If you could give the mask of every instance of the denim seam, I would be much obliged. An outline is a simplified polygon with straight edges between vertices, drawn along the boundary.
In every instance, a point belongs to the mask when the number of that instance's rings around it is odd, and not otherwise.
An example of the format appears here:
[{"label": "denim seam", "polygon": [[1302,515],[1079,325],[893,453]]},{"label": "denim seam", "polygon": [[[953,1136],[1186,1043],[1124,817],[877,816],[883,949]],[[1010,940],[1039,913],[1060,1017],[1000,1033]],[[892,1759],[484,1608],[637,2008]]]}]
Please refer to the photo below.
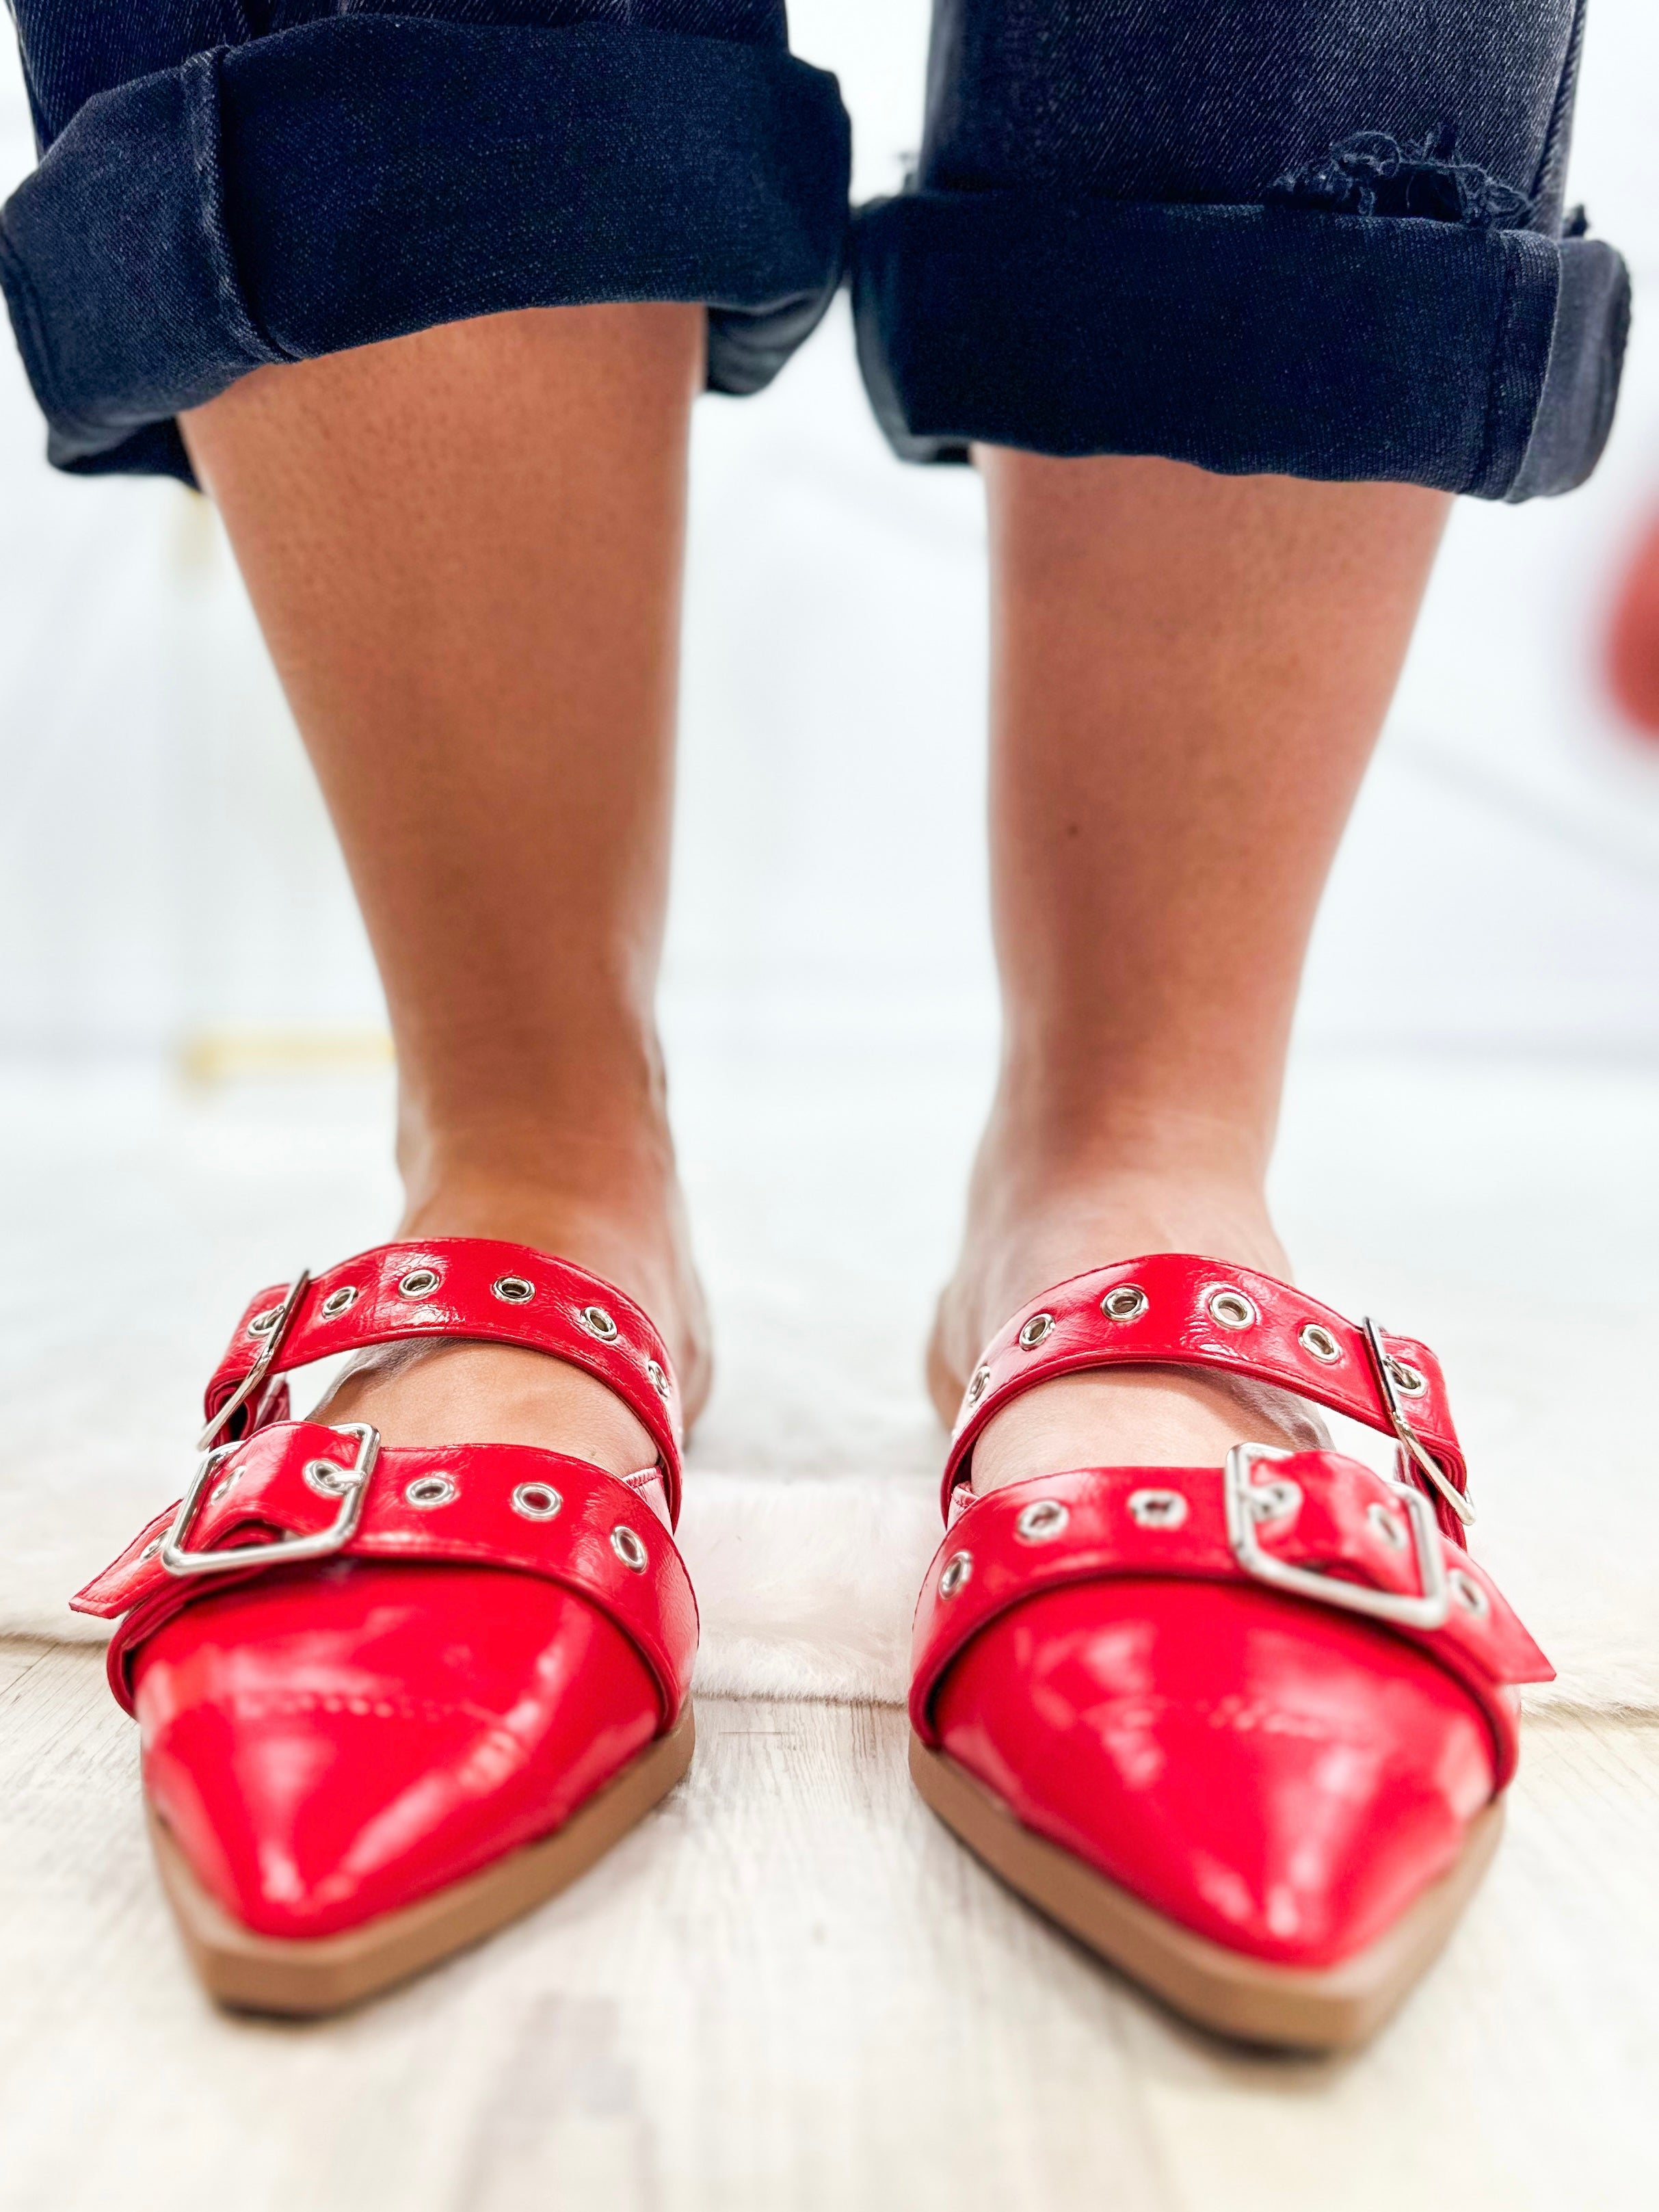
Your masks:
[{"label": "denim seam", "polygon": [[[1546,390],[1559,312],[1561,271],[1560,247],[1553,240],[1540,239],[1533,232],[1501,233],[1504,248],[1504,291],[1488,368],[1488,400],[1480,471],[1474,489],[1485,497],[1503,498],[1512,487],[1523,467]],[[1494,481],[1498,424],[1510,391],[1510,368],[1515,358],[1514,325],[1523,261],[1535,252],[1549,254],[1554,279],[1550,330],[1525,437],[1522,440],[1513,465],[1499,481]]]},{"label": "denim seam", "polygon": [[191,58],[182,69],[192,169],[198,196],[202,232],[219,297],[231,335],[258,362],[281,362],[294,357],[262,331],[252,312],[239,274],[227,216],[219,73],[227,48],[221,47]]},{"label": "denim seam", "polygon": [[1491,477],[1498,420],[1500,410],[1501,362],[1505,358],[1515,294],[1516,253],[1509,234],[1498,233],[1502,244],[1504,266],[1502,298],[1498,314],[1494,319],[1494,329],[1486,370],[1486,395],[1480,459],[1469,490],[1486,488]]}]

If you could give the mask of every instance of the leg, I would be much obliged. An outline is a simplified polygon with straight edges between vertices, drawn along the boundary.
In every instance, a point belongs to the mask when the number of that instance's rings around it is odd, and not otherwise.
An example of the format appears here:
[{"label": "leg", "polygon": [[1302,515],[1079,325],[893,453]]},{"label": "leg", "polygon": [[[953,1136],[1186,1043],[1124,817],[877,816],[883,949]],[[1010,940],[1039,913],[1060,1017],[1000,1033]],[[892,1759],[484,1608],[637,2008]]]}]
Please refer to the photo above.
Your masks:
[{"label": "leg", "polygon": [[[962,1261],[941,1304],[932,1367],[941,1413],[953,1419],[980,1346],[1026,1302],[1084,1270],[1163,1250],[1198,1252],[1285,1275],[1262,1191],[1299,969],[1322,881],[1391,691],[1445,512],[1443,495],[1413,487],[1216,477],[1157,459],[1052,461],[1002,451],[984,455],[993,519],[994,630],[992,795],[995,927],[1006,1015],[1002,1077],[974,1176]],[[932,1806],[1013,1885],[1199,2021],[1254,2039],[1329,2048],[1367,2035],[1426,1966],[1487,1862],[1498,1834],[1496,1733],[1456,1679],[1419,1650],[1307,1599],[1160,1572],[1157,1538],[1123,1577],[1037,1584],[967,1644],[925,1702],[938,1741],[918,1746],[912,1769]],[[1165,1466],[1181,1511],[1218,1501],[1222,1462],[1240,1438],[1301,1449],[1299,1501],[1370,1483],[1370,1514],[1396,1510],[1384,1485],[1318,1451],[1323,1432],[1298,1399],[1208,1369],[1140,1367],[1060,1374],[993,1408],[969,1463],[981,1493],[1033,1476],[1021,1514],[1060,1513],[1054,1562],[1065,1566],[1066,1498],[1086,1545],[1136,1519],[1129,1468]],[[987,1496],[952,1525],[959,1589],[1025,1570]],[[923,1616],[948,1632],[948,1565],[922,1591]]]},{"label": "leg", "polygon": [[[1262,1191],[1297,981],[1322,882],[1394,683],[1450,492],[1517,497],[1568,488],[1589,469],[1605,433],[1622,340],[1625,277],[1615,254],[1562,227],[1561,191],[1583,0],[1457,0],[1452,42],[1371,0],[1178,0],[1156,21],[1126,0],[937,0],[929,113],[913,185],[862,217],[854,284],[866,376],[893,441],[919,459],[980,455],[991,500],[994,578],[993,875],[1007,1030],[1001,1079],[932,1352],[936,1400],[953,1417],[986,1340],[1060,1278],[1173,1248],[1284,1273]],[[1130,1312],[1054,1298],[1059,1327],[1000,1345],[963,1442],[981,1498],[957,1512],[919,1602],[914,1771],[924,1796],[1006,1880],[1194,2019],[1257,2040],[1330,2048],[1365,2035],[1425,1969],[1490,1854],[1515,1749],[1508,1705],[1382,1624],[1396,1607],[1335,1593],[1328,1528],[1361,1528],[1343,1559],[1363,1581],[1412,1543],[1399,1491],[1332,1452],[1299,1399],[1243,1388],[1169,1274]],[[1248,1501],[1226,1485],[1222,1459],[1237,1439],[1304,1446],[1298,1462]],[[1443,1601],[1419,1499],[1418,1623],[1454,1603],[1496,1620],[1448,1571]],[[1064,1371],[1098,1342],[1190,1352],[1196,1366]],[[1246,1535],[1271,1521],[1267,1542],[1304,1551],[1322,1577],[1287,1587]],[[1496,1674],[1512,1682],[1541,1662],[1517,1638]],[[1270,1367],[1289,1389],[1312,1369]],[[1523,262],[1540,289],[1507,289]]]},{"label": "leg", "polygon": [[[617,1285],[650,1314],[696,1399],[706,1388],[703,1329],[678,1201],[651,1007],[668,860],[674,657],[688,408],[703,353],[699,308],[648,305],[534,312],[457,325],[247,378],[181,426],[199,474],[221,502],[267,637],[335,817],[380,962],[398,1048],[406,1233],[506,1238],[571,1259]],[[404,1516],[387,1549],[248,1580],[162,1621],[135,1654],[132,1678],[164,1878],[207,1986],[228,2002],[319,2012],[389,1984],[562,1887],[674,1784],[691,1749],[681,1693],[694,1647],[695,1605],[675,1554],[623,1522],[653,1509],[606,1480],[657,1463],[648,1419],[582,1364],[574,1324],[567,1356],[438,1337],[369,1350],[330,1391],[322,1419],[369,1422],[388,1446],[439,1448],[446,1460],[435,1498],[386,1453],[362,1513]],[[525,1570],[517,1518],[550,1525],[559,1577]],[[410,1509],[462,1504],[427,1546]],[[615,1573],[639,1576],[639,1617],[616,1601]],[[279,1458],[305,1430],[264,1431]],[[548,1449],[448,1455],[470,1443]]]},{"label": "leg", "polygon": [[[505,1236],[560,1253],[619,1283],[653,1315],[674,1350],[692,1411],[707,1391],[706,1334],[678,1194],[652,1008],[668,864],[675,663],[689,409],[702,362],[702,312],[676,305],[530,311],[471,322],[246,378],[185,423],[192,459],[221,507],[266,637],[331,809],[380,967],[398,1048],[406,1233]],[[653,1459],[643,1430],[598,1383],[529,1352],[471,1346],[391,1362],[336,1391],[330,1419],[373,1418],[396,1442],[555,1441],[623,1474]]]},{"label": "leg", "polygon": [[708,1388],[705,1331],[679,1204],[651,1008],[665,902],[687,417],[695,387],[750,392],[769,381],[835,295],[845,254],[848,131],[833,79],[789,56],[781,0],[434,0],[391,26],[373,9],[252,9],[234,0],[16,0],[42,163],[0,211],[0,278],[60,465],[195,476],[216,495],[340,834],[380,962],[399,1054],[406,1231],[549,1247],[618,1287],[608,1295],[474,1248],[439,1255],[424,1285],[390,1252],[294,1310],[285,1356],[314,1354],[313,1318],[371,1341],[407,1322],[399,1292],[442,1327],[495,1331],[519,1307],[522,1351],[434,1338],[360,1364],[327,1397],[325,1419],[366,1419],[391,1449],[342,1483],[303,1423],[271,1422],[212,1474],[195,1534],[312,1515],[316,1493],[343,1500],[316,1564],[173,1588],[174,1556],[150,1544],[95,1603],[136,1600],[130,1680],[167,1880],[207,1985],[234,2002],[327,2010],[472,1939],[571,1878],[670,1787],[689,1757],[696,1601],[657,1515],[678,1484],[672,1409],[693,1417]]},{"label": "leg", "polygon": [[[1263,1191],[1298,974],[1321,889],[1404,655],[1448,502],[1419,488],[1213,476],[1160,459],[1052,460],[997,449],[982,454],[992,517],[994,633],[992,831],[995,933],[1006,1018],[1002,1079],[973,1179],[963,1259],[942,1303],[929,1370],[940,1415],[953,1420],[979,1346],[1019,1304],[1070,1273],[1149,1250],[1192,1249],[1283,1273]],[[974,1459],[981,1488],[1061,1465],[1218,1462],[1239,1431],[1238,1390],[1216,1381],[1148,1371],[1064,1377],[1015,1401],[994,1420]],[[1295,1407],[1256,1402],[1255,1428],[1305,1437]]]},{"label": "leg", "polygon": [[[994,805],[998,938],[1008,1024],[1004,1079],[976,1175],[963,1263],[944,1303],[930,1365],[935,1400],[951,1411],[989,1327],[1067,1267],[1172,1241],[1279,1264],[1261,1193],[1297,975],[1321,884],[1394,680],[1449,491],[1510,498],[1566,489],[1589,471],[1607,433],[1628,294],[1617,255],[1564,228],[1562,198],[1583,0],[1458,0],[1461,44],[1425,45],[1420,23],[1358,0],[1182,0],[1158,26],[1121,0],[1014,8],[1006,0],[936,0],[929,109],[914,184],[860,221],[854,273],[860,349],[878,416],[902,454],[982,457],[992,507],[997,650]],[[1166,1382],[1150,1389],[1146,1446],[1181,1451],[1214,1437]],[[1491,313],[1524,228],[1540,313]],[[976,1456],[977,1480],[993,1481],[1012,1433],[1040,1419],[1037,1402],[1012,1411]]]}]

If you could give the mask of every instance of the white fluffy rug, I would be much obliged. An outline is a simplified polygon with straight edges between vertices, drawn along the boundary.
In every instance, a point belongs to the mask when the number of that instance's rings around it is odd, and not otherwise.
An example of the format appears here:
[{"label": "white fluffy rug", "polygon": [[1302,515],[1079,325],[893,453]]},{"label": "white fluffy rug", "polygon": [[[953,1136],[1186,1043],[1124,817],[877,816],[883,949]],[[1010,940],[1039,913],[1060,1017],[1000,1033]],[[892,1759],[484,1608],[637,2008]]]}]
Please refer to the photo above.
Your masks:
[{"label": "white fluffy rug", "polygon": [[[1659,1077],[1617,1072],[1347,1061],[1303,1065],[1293,1083],[1279,1170],[1279,1215],[1310,1289],[1434,1341],[1448,1366],[1481,1513],[1476,1545],[1562,1671],[1545,1701],[1659,1709],[1659,1430],[1650,1402],[1659,1289],[1648,1260],[1659,1239]],[[702,1604],[704,1691],[900,1699],[910,1608],[938,1532],[935,1492],[943,1442],[920,1388],[920,1353],[933,1291],[949,1261],[962,1177],[985,1084],[979,1057],[940,1047],[762,1054],[703,1046],[677,1056],[680,1137],[719,1331],[720,1382],[692,1452],[682,1540]],[[10,1075],[0,1080],[0,1309],[6,1416],[0,1443],[0,1633],[82,1638],[103,1632],[64,1610],[63,1597],[182,1486],[201,1379],[247,1291],[302,1262],[324,1263],[377,1240],[392,1213],[386,1085],[363,1079],[178,1093],[151,1076]]]}]

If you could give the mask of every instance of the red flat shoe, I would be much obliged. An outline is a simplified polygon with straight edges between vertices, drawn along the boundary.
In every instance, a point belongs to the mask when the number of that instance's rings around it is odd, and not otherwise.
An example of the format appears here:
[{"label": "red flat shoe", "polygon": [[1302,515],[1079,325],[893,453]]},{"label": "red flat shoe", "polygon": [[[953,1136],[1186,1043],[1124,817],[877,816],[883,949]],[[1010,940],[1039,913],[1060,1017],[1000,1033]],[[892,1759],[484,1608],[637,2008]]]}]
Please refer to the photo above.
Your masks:
[{"label": "red flat shoe", "polygon": [[[566,1262],[515,1244],[460,1238],[386,1246],[261,1294],[247,1310],[207,1391],[204,1456],[187,1493],[71,1601],[77,1610],[122,1621],[109,1650],[111,1687],[141,1724],[145,1790],[161,1878],[191,1957],[210,1992],[230,2005],[291,2014],[326,2012],[381,1990],[513,1918],[576,1878],[674,1785],[693,1753],[689,1686],[698,1634],[695,1597],[671,1534],[679,1502],[678,1401],[667,1352],[647,1316],[619,1291]],[[335,1354],[429,1335],[534,1348],[595,1376],[627,1405],[655,1441],[657,1466],[624,1480],[562,1453],[511,1443],[384,1449],[374,1427],[291,1420],[285,1371]]]},{"label": "red flat shoe", "polygon": [[[1493,1852],[1517,1750],[1516,1684],[1552,1678],[1549,1664],[1465,1547],[1466,1476],[1437,1361],[1421,1345],[1352,1323],[1270,1277],[1192,1255],[1155,1255],[1076,1277],[1024,1308],[990,1344],[969,1383],[944,1479],[947,1534],[925,1581],[915,1625],[911,1771],[932,1809],[1017,1891],[1184,2014],[1213,2030],[1263,2044],[1329,2050],[1363,2040],[1401,2001],[1438,1951]],[[1121,1364],[1206,1368],[1271,1383],[1394,1437],[1398,1451],[1392,1480],[1338,1453],[1236,1445],[1224,1468],[1094,1468],[1024,1480],[975,1498],[968,1486],[974,1445],[991,1417],[1021,1391],[1060,1374]]]}]

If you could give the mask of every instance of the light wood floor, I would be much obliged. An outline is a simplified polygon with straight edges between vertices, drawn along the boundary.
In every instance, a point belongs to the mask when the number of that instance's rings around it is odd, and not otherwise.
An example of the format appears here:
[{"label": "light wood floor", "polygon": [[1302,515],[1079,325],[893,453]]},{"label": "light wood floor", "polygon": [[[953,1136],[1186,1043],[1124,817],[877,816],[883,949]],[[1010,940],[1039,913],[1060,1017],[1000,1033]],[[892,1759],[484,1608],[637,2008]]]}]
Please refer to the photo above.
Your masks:
[{"label": "light wood floor", "polygon": [[1532,1723],[1499,1863],[1435,1978],[1369,2055],[1342,2063],[1278,2063],[1233,2054],[1177,2027],[999,1888],[925,1813],[903,1772],[904,1718],[890,1707],[706,1699],[689,1782],[579,1887],[476,1953],[345,2021],[301,2028],[228,2020],[212,2012],[189,1980],[149,1864],[137,1810],[135,1731],[107,1698],[96,1652],[13,1640],[0,1645],[0,2192],[6,2212],[254,2212],[398,2207],[399,2212],[851,2212],[851,2208],[1140,2212],[1382,2212],[1451,2205],[1460,2212],[1638,2212],[1659,2202],[1659,2133],[1652,2124],[1659,2019],[1659,1716],[1616,1720],[1555,1708]]},{"label": "light wood floor", "polygon": [[[1434,1978],[1370,2053],[1330,2066],[1243,2058],[1181,2030],[997,1887],[913,1798],[897,1705],[758,1701],[778,1689],[902,1693],[902,1624],[928,1547],[939,1445],[916,1379],[932,1287],[947,1266],[975,1098],[950,1065],[742,1074],[681,1055],[679,1103],[702,1247],[720,1321],[721,1388],[695,1449],[685,1522],[708,1637],[705,1698],[688,1784],[578,1888],[482,1950],[348,2021],[294,2029],[216,2017],[189,1980],[149,1866],[138,1812],[136,1740],[63,1597],[179,1487],[203,1368],[247,1287],[374,1240],[392,1213],[382,1087],[240,1089],[185,1101],[115,1084],[0,1076],[0,2212],[1656,2212],[1659,2179],[1659,1486],[1651,1396],[1659,1218],[1659,1081],[1641,1072],[1358,1065],[1303,1069],[1287,1115],[1279,1202],[1304,1278],[1334,1302],[1422,1333],[1446,1358],[1477,1479],[1480,1553],[1562,1671],[1530,1717],[1508,1838],[1492,1875]],[[908,1484],[920,1504],[902,1528],[877,1494]]]}]

